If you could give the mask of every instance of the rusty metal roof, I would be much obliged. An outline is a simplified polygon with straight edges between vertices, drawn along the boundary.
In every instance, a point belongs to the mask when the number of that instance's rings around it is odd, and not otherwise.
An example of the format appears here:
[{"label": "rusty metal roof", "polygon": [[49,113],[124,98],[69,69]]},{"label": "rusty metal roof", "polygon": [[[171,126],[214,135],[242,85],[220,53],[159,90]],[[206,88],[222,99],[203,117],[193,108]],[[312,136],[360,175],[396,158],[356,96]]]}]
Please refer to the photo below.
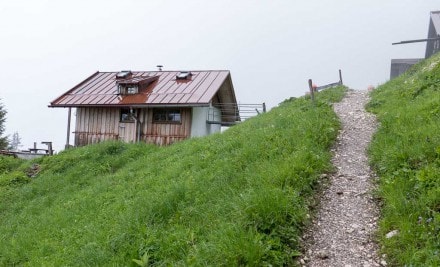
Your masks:
[{"label": "rusty metal roof", "polygon": [[158,76],[138,76],[138,77],[122,79],[117,79],[116,82],[118,84],[124,84],[128,85],[137,84],[147,84],[152,82],[158,79]]},{"label": "rusty metal roof", "polygon": [[[231,79],[230,72],[226,70],[212,70],[208,71],[191,71],[191,75],[186,79],[175,79],[181,71],[133,71],[132,76],[124,81],[116,78],[117,72],[96,72],[86,79],[50,103],[49,107],[75,107],[98,106],[187,106],[195,105],[206,106],[210,104],[212,99],[217,96],[216,100],[225,103],[236,103],[236,99]],[[122,95],[118,93],[118,84],[141,83],[147,81],[147,85],[136,94],[128,95]]]}]

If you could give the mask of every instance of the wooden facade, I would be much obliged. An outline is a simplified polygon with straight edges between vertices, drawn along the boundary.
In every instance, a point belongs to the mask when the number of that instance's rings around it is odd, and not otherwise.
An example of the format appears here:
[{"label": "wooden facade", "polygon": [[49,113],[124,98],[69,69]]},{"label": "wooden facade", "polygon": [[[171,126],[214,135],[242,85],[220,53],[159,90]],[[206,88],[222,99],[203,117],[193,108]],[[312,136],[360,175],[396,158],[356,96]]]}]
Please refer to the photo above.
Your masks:
[{"label": "wooden facade", "polygon": [[136,142],[140,141],[160,145],[168,145],[178,141],[186,139],[191,136],[191,130],[192,108],[179,108],[180,112],[180,122],[155,122],[153,119],[153,112],[154,108],[149,108],[135,109],[134,112],[136,118],[130,121],[121,121],[121,108],[111,107],[81,107],[76,110],[75,146],[82,146],[109,140],[120,140],[126,142]]},{"label": "wooden facade", "polygon": [[[144,142],[162,145],[168,145],[187,138],[204,136],[221,131],[221,126],[230,125],[240,120],[240,116],[230,73],[228,70],[187,71],[132,71],[126,70],[118,72],[96,72],[51,102],[48,107],[69,108],[66,147],[70,147],[70,125],[72,108],[76,109],[76,123],[74,132],[74,146],[82,146],[109,140],[118,140],[126,142]],[[218,115],[215,120],[208,118],[210,110],[215,110]]]},{"label": "wooden facade", "polygon": [[192,115],[191,108],[180,108],[181,116],[181,123],[157,123],[153,121],[153,108],[149,108],[144,110],[147,112],[142,112],[141,120],[143,125],[140,139],[148,143],[152,143],[160,145],[168,145],[173,143],[179,141],[189,138],[191,135],[191,131]]}]

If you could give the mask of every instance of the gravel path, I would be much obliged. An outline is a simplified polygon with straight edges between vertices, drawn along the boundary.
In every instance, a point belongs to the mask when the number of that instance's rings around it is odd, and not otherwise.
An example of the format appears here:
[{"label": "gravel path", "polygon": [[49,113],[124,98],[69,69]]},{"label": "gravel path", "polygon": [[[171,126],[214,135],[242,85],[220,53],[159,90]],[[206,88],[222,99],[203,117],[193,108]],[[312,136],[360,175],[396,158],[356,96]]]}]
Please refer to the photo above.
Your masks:
[{"label": "gravel path", "polygon": [[333,157],[332,162],[338,171],[329,178],[329,184],[323,191],[317,213],[312,225],[306,232],[304,236],[306,252],[299,262],[301,266],[360,266],[364,267],[373,266],[385,266],[386,262],[378,257],[378,248],[372,239],[377,225],[378,215],[378,208],[371,194],[373,187],[372,181],[375,177],[368,165],[368,159],[366,153],[366,149],[376,128],[375,116],[365,111],[364,106],[369,100],[368,91],[361,91],[349,90],[341,102],[334,105],[334,109],[342,123],[342,129],[339,134],[336,145],[333,150]]}]

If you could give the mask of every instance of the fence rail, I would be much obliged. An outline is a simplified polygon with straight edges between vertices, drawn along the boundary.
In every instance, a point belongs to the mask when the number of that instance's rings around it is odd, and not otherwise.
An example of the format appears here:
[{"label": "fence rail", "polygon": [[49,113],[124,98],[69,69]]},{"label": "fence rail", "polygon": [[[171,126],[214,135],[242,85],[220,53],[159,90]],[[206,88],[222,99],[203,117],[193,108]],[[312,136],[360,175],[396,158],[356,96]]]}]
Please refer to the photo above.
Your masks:
[{"label": "fence rail", "polygon": [[266,112],[266,107],[265,103],[259,104],[245,104],[225,103],[220,104],[215,104],[214,106],[210,107],[207,116],[207,122],[211,124],[220,124],[224,126],[229,126],[234,125],[238,123],[247,119]]},{"label": "fence rail", "polygon": [[316,91],[319,91],[327,89],[333,87],[341,85],[341,83],[339,82],[334,82],[336,83],[332,83],[325,85],[317,87],[316,86]]},{"label": "fence rail", "polygon": [[314,101],[314,93],[323,90],[333,87],[343,85],[342,74],[341,70],[339,68],[339,81],[337,82],[331,83],[321,86],[317,87],[319,86],[314,85],[312,79],[309,79],[308,81],[310,93],[312,101]]}]

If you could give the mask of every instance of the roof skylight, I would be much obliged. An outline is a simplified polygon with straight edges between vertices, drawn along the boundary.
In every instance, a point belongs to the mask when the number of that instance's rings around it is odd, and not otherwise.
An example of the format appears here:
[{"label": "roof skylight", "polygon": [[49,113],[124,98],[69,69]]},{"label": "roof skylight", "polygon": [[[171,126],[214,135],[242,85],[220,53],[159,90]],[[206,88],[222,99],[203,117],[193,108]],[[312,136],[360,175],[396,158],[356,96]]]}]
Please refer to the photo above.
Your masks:
[{"label": "roof skylight", "polygon": [[124,79],[130,76],[133,73],[129,70],[124,70],[122,71],[121,71],[116,74],[116,78],[119,79]]},{"label": "roof skylight", "polygon": [[183,71],[181,72],[176,75],[176,79],[179,80],[188,79],[192,74],[191,72],[187,71]]}]

